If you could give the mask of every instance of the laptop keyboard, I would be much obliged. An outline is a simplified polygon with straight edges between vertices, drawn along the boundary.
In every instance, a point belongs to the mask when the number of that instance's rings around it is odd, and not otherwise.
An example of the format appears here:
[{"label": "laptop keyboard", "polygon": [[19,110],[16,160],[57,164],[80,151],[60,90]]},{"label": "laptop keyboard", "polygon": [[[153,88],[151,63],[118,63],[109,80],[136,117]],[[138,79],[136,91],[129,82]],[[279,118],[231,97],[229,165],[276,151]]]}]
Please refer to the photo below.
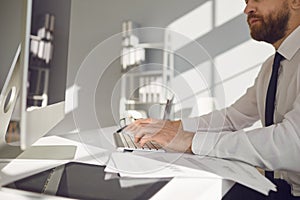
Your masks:
[{"label": "laptop keyboard", "polygon": [[114,134],[114,138],[117,148],[117,150],[122,151],[148,151],[161,152],[165,152],[165,150],[158,144],[154,142],[147,142],[143,147],[138,143],[136,143],[135,144],[133,135],[128,134],[123,132],[118,132],[120,133],[115,132]]}]

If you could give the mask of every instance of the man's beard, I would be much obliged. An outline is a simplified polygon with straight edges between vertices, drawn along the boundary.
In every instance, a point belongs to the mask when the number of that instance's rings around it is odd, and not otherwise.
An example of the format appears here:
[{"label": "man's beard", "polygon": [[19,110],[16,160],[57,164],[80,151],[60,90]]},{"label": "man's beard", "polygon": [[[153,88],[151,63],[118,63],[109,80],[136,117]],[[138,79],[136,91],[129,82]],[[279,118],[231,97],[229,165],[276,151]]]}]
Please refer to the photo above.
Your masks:
[{"label": "man's beard", "polygon": [[[250,27],[251,33],[251,37],[256,40],[259,41],[264,41],[268,43],[273,44],[285,36],[288,26],[288,22],[290,18],[290,12],[287,3],[286,2],[284,6],[283,7],[282,6],[280,12],[279,10],[275,16],[274,17],[274,13],[270,13],[269,15],[265,17],[249,13],[248,18],[248,23]],[[252,17],[259,18],[261,24],[256,25],[254,24],[252,28],[250,24],[249,23],[249,19]]]}]

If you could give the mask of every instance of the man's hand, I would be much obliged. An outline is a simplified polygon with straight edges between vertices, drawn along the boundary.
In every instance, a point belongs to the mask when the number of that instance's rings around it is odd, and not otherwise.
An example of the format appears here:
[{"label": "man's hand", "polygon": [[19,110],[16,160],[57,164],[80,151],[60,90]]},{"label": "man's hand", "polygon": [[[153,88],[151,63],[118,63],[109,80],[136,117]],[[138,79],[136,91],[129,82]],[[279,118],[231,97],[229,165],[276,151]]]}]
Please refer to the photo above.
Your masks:
[{"label": "man's hand", "polygon": [[136,121],[126,127],[124,130],[134,134],[135,136],[135,142],[139,142],[142,147],[146,142],[150,141],[154,141],[162,146],[167,150],[175,151],[180,152],[187,152],[192,153],[191,149],[192,141],[194,134],[183,130],[181,121],[170,121],[151,119],[141,119]]}]

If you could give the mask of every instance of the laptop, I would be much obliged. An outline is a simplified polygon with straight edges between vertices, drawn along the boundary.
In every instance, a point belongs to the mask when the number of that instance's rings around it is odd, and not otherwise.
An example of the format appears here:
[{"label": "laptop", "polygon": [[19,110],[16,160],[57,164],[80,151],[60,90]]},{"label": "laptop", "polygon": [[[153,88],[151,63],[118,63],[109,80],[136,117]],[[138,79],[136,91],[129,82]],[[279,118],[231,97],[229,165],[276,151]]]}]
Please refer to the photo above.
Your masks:
[{"label": "laptop", "polygon": [[[139,143],[135,143],[134,140],[134,136],[123,131],[123,129],[127,126],[124,126],[113,134],[116,147],[118,151],[144,151],[161,152],[165,152],[165,150],[158,144],[154,142],[148,142],[142,147]],[[173,102],[174,98],[174,94],[171,99],[167,99],[167,100],[164,112],[163,119],[164,120],[169,120]]]}]

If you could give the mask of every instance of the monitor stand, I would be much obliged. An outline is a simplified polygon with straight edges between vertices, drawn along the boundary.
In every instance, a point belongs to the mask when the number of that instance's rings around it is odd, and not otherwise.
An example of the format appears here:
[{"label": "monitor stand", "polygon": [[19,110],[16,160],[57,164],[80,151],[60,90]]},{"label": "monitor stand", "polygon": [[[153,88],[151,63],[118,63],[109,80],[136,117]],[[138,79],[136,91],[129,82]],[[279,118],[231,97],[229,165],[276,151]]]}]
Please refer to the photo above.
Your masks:
[{"label": "monitor stand", "polygon": [[14,159],[23,152],[20,148],[19,146],[14,146],[7,144],[1,144],[0,147],[0,159],[1,161],[5,160],[9,160]]}]

